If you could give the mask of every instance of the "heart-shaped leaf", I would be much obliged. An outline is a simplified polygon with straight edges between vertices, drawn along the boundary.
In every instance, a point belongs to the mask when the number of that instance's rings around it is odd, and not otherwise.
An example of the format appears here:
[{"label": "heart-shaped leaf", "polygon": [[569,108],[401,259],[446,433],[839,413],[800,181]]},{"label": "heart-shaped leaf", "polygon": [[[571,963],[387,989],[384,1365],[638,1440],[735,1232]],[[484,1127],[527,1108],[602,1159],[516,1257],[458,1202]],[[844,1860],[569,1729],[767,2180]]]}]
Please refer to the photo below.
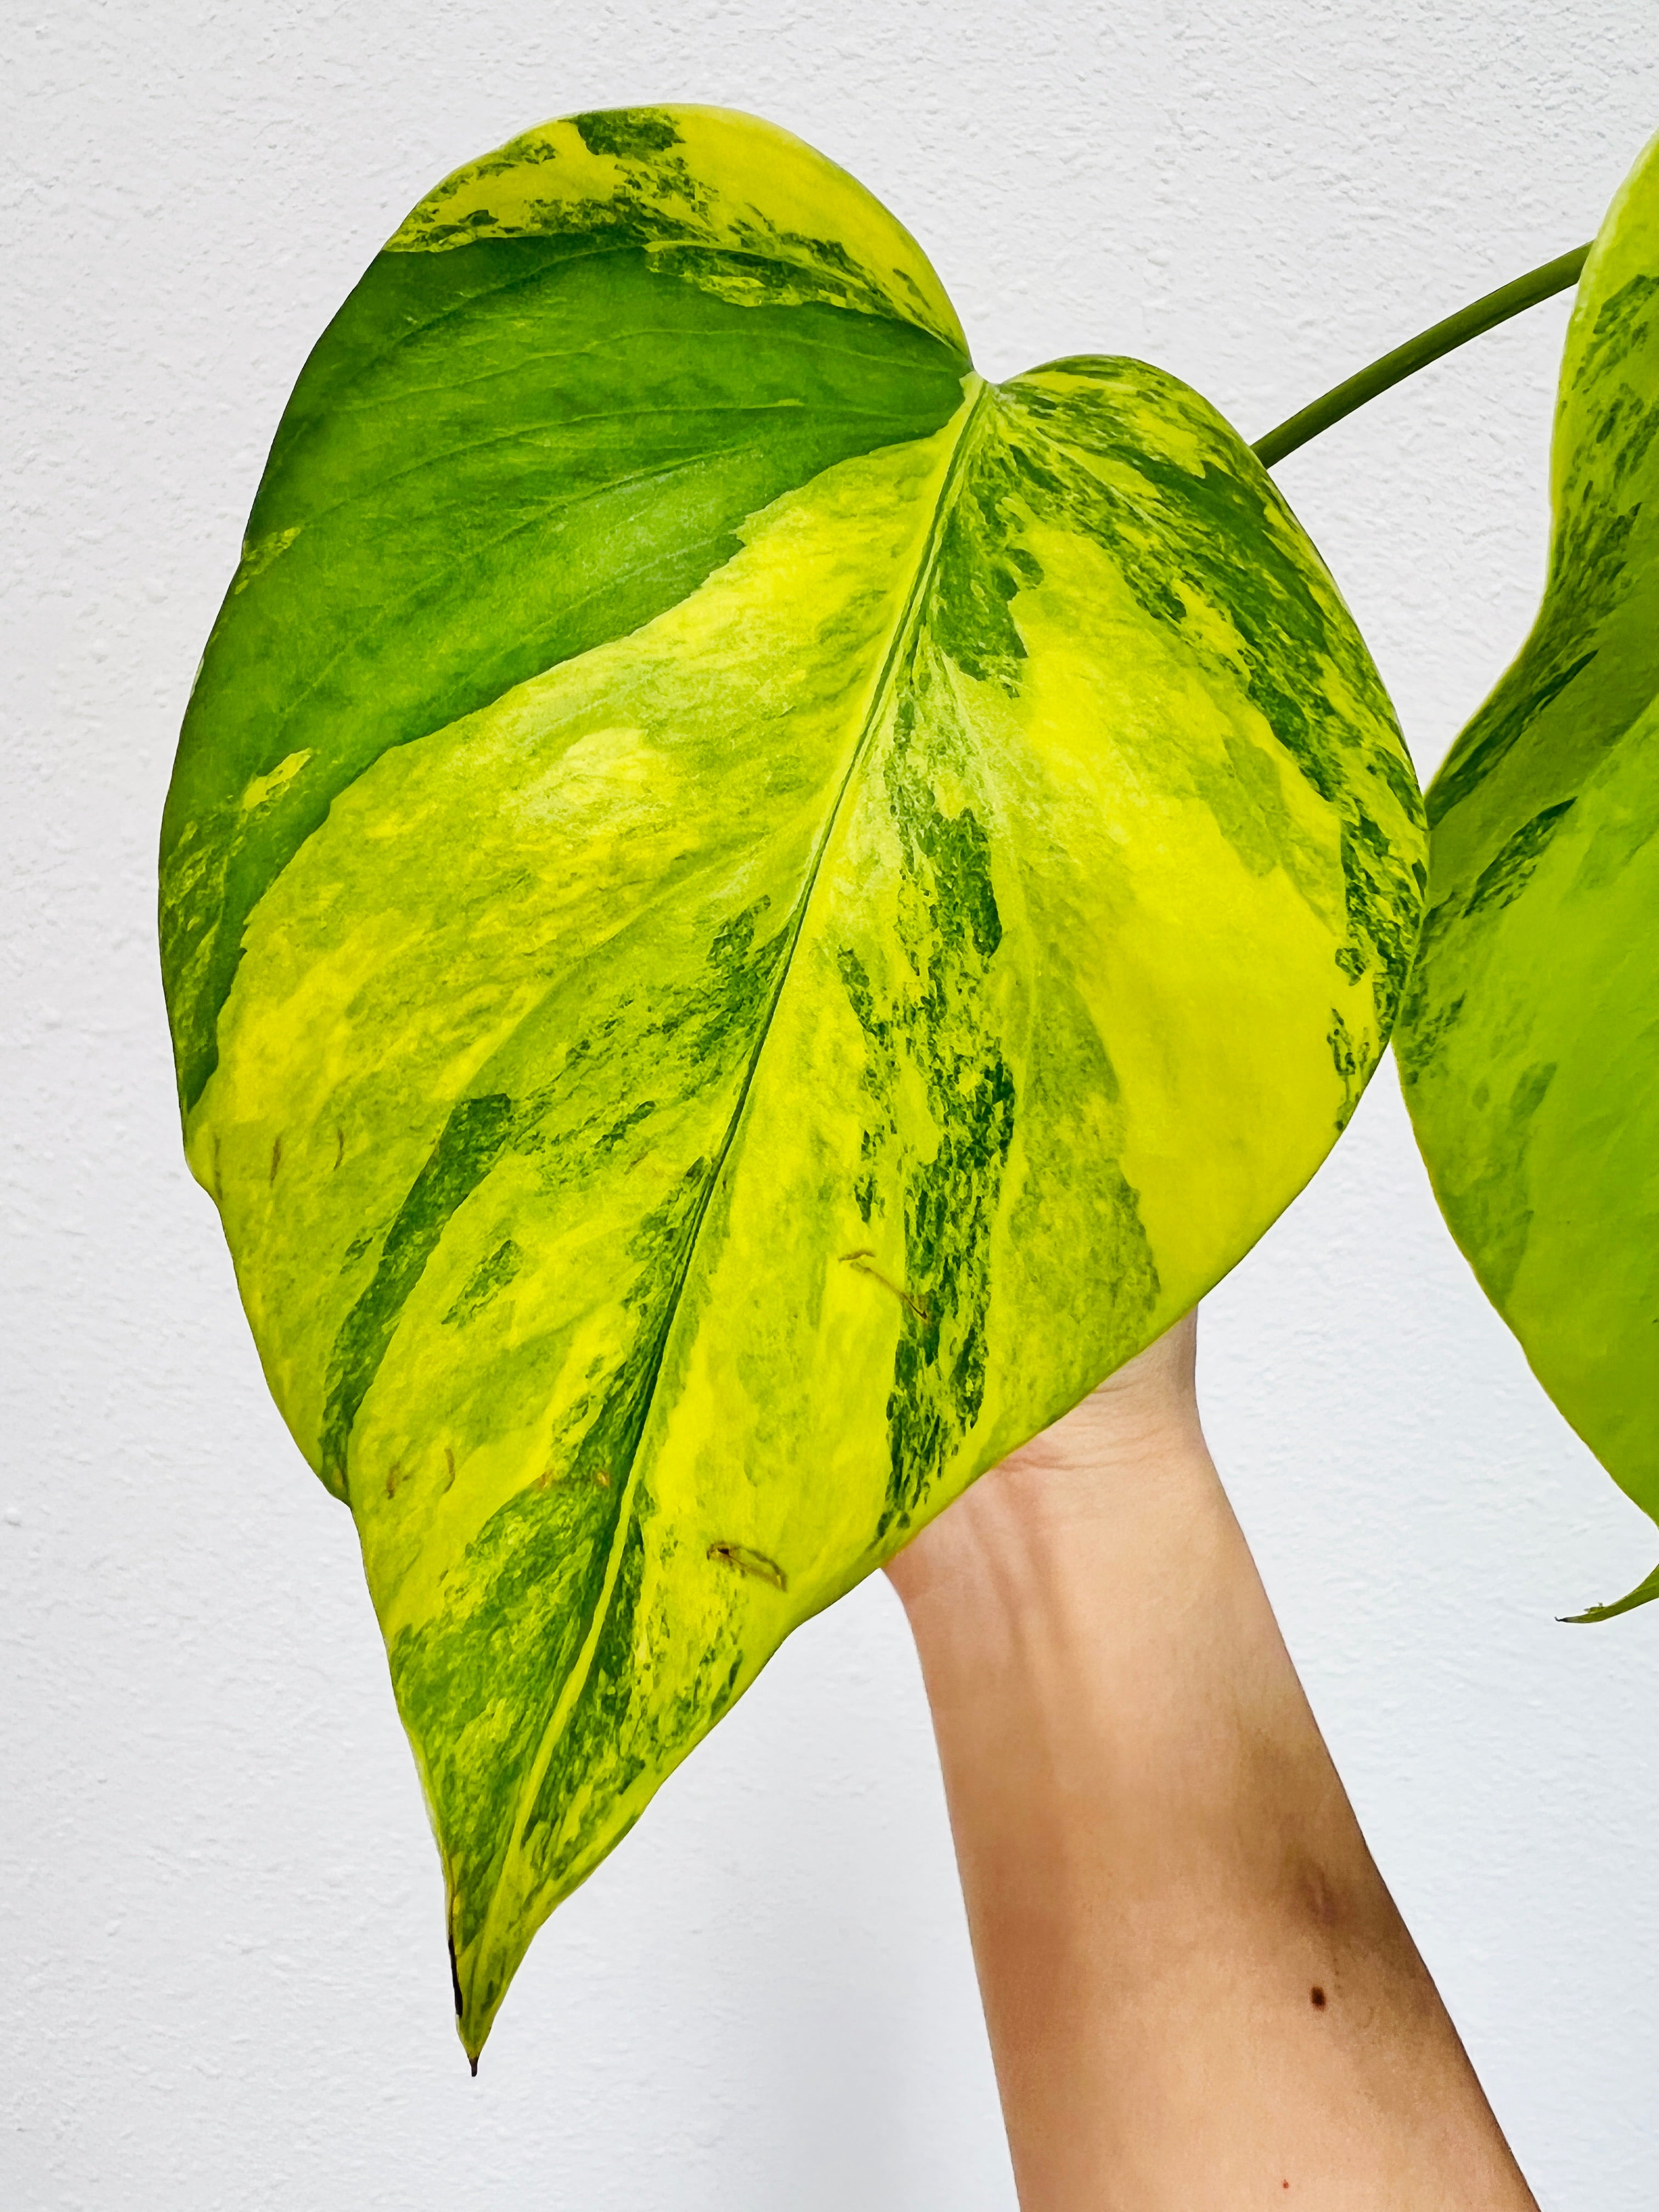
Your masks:
[{"label": "heart-shaped leaf", "polygon": [[191,1165],[219,1204],[267,1376],[301,1449],[351,1509],[444,1857],[461,2033],[475,2055],[535,1926],[593,1868],[791,1629],[869,1572],[969,1482],[1167,1327],[1245,1251],[1326,1153],[1382,1050],[1415,933],[1421,881],[1417,789],[1372,666],[1328,576],[1261,469],[1225,423],[1177,380],[1127,360],[1067,360],[993,389],[974,374],[940,285],[910,237],[850,179],[785,134],[735,114],[690,108],[583,116],[533,132],[441,185],[378,258],[312,356],[284,417],[186,723],[165,829],[164,947]]},{"label": "heart-shaped leaf", "polygon": [[[1548,579],[1538,620],[1519,657],[1452,750],[1428,795],[1433,831],[1429,919],[1398,1042],[1406,1097],[1437,1195],[1455,1237],[1552,1398],[1633,1500],[1659,1516],[1659,152],[1656,140],[1614,201],[1581,279],[1566,345],[1554,437],[1554,521]],[[1659,1595],[1658,1573],[1626,1600],[1599,1614]]]}]

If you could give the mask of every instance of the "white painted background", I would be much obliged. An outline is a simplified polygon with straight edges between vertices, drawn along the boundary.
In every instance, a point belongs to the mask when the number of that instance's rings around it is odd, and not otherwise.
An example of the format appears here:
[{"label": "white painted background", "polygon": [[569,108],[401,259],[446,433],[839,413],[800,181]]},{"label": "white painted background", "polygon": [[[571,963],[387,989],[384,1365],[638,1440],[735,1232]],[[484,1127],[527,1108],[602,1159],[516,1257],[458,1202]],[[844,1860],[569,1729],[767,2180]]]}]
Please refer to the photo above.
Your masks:
[{"label": "white painted background", "polygon": [[[795,129],[862,176],[923,239],[994,377],[1077,349],[1138,352],[1190,379],[1252,434],[1425,322],[1584,238],[1659,115],[1655,0],[1054,0],[1043,9],[869,0],[401,0],[15,1],[5,84],[23,161],[6,219],[9,522],[4,805],[5,1410],[0,1432],[0,2202],[21,2212],[1011,2212],[1011,2191],[918,1677],[896,1605],[878,1579],[800,1634],[606,1867],[539,1938],[473,2083],[451,2031],[438,1873],[345,1518],[302,1467],[264,1392],[211,1208],[180,1163],[151,926],[153,846],[177,723],[280,407],[307,350],[380,239],[444,171],[554,112],[679,97],[750,106]],[[1651,2212],[1659,2146],[1659,1608],[1591,1631],[1551,1617],[1635,1582],[1659,1545],[1544,1403],[1437,1222],[1387,1070],[1318,1184],[1210,1304],[1202,1374],[1212,1439],[1365,1827],[1549,2212]],[[1565,307],[1556,302],[1434,371],[1284,465],[1280,478],[1352,599],[1426,774],[1524,633],[1542,570],[1546,432]]]}]

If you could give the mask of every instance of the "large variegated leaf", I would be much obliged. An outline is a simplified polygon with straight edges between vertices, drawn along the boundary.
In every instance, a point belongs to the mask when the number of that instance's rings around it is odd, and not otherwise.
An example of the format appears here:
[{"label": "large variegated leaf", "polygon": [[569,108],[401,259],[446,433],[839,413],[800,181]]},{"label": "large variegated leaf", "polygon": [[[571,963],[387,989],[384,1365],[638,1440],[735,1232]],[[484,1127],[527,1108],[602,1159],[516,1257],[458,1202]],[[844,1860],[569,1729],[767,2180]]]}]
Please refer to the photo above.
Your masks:
[{"label": "large variegated leaf", "polygon": [[270,1386],[306,1455],[351,1509],[443,1854],[462,2036],[475,2055],[534,1927],[600,1859],[792,1628],[887,1559],[917,1526],[1172,1322],[1242,1254],[1311,1173],[1345,1121],[1383,1045],[1416,929],[1421,876],[1417,792],[1377,679],[1332,584],[1258,464],[1213,410],[1173,379],[1126,360],[1069,360],[992,389],[971,372],[951,309],[914,241],[848,177],[780,131],[718,111],[582,116],[532,133],[441,185],[377,259],[316,350],[285,416],[185,726],[165,830],[163,933],[191,1163],[219,1204]]},{"label": "large variegated leaf", "polygon": [[[1398,1044],[1407,1097],[1437,1194],[1454,1234],[1555,1402],[1634,1500],[1659,1516],[1659,146],[1656,141],[1615,200],[1582,277],[1566,345],[1553,447],[1554,523],[1548,580],[1538,621],[1519,658],[1454,748],[1429,794],[1432,848],[1430,915]],[[1625,1604],[1659,1595],[1657,1574]]]}]

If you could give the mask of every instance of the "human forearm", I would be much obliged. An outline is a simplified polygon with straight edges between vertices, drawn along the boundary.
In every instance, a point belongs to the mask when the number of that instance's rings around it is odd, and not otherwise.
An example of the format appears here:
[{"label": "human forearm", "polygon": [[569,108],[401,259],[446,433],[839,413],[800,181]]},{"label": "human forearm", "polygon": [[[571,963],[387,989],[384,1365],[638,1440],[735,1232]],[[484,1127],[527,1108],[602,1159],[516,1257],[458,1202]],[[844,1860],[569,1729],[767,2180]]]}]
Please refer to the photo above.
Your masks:
[{"label": "human forearm", "polygon": [[1376,2212],[1515,2212],[1530,2203],[1439,2000],[1366,1850],[1203,1443],[1189,1393],[1190,1333],[985,1480],[895,1565],[927,1681],[1005,2110],[1025,2212],[1091,2212],[1104,2207],[1224,2212],[1273,2197]]}]

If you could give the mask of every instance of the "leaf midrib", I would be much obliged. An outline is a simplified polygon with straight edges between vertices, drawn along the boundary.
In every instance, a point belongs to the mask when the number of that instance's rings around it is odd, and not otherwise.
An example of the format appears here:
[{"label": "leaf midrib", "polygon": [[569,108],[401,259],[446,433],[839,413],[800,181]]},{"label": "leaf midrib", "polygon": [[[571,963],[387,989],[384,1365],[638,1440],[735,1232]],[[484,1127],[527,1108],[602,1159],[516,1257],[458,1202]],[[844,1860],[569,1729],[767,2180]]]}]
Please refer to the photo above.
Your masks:
[{"label": "leaf midrib", "polygon": [[557,1698],[537,1752],[519,1790],[514,1823],[473,1952],[475,1961],[486,1958],[508,1869],[518,1852],[550,1764],[588,1676],[614,1594],[623,1553],[633,1522],[641,1448],[659,1381],[708,1213],[744,1116],[757,1074],[830,846],[847,799],[881,721],[895,677],[920,620],[927,592],[935,573],[944,535],[994,387],[976,377],[978,390],[965,408],[964,418],[930,521],[927,541],[872,691],[864,719],[808,866],[792,927],[714,1164],[708,1176],[670,1293],[644,1385],[641,1417],[599,1595],[580,1651]]}]

